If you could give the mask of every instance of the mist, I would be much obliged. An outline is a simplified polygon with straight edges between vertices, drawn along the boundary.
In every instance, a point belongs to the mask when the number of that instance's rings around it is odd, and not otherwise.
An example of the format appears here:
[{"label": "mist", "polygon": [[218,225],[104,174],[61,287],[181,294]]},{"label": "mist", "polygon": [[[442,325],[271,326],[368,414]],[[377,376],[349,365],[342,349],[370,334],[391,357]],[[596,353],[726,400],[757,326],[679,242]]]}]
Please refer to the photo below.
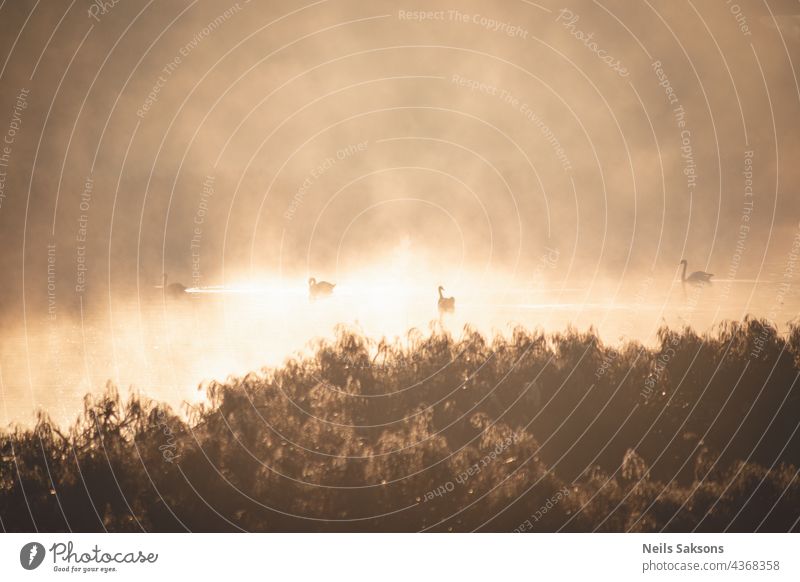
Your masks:
[{"label": "mist", "polygon": [[[162,4],[24,1],[0,4],[1,53],[0,136],[0,323],[0,421],[28,423],[39,408],[62,420],[74,417],[84,394],[100,390],[108,380],[177,406],[204,398],[198,384],[279,364],[346,324],[377,340],[439,326],[459,335],[466,326],[505,335],[517,325],[551,331],[594,327],[604,342],[653,342],[660,325],[710,330],[728,318],[763,317],[784,331],[800,309],[795,269],[800,248],[799,88],[800,4],[788,1],[703,3],[551,2],[368,2],[171,2]],[[698,288],[681,284],[681,259],[693,270],[714,273],[713,285]],[[309,302],[308,277],[337,284],[330,300]],[[440,318],[436,308],[437,286],[456,298],[456,314]],[[189,289],[180,300],[165,296],[164,275]]]}]

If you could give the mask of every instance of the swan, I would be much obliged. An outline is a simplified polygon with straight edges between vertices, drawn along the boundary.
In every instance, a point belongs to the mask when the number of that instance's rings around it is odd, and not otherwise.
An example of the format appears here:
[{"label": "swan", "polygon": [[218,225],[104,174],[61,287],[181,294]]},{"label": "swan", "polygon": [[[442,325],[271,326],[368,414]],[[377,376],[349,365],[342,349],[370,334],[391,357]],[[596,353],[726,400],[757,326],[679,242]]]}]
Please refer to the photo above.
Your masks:
[{"label": "swan", "polygon": [[187,289],[185,286],[179,283],[174,283],[168,284],[168,277],[166,273],[163,274],[162,289],[165,297],[177,298],[185,296]]},{"label": "swan", "polygon": [[708,284],[713,276],[713,274],[702,271],[698,271],[691,273],[688,277],[686,276],[687,266],[687,262],[685,259],[681,261],[682,268],[681,283],[689,283],[693,285],[697,285]]},{"label": "swan", "polygon": [[439,297],[438,302],[438,308],[440,315],[446,313],[453,313],[455,309],[455,297],[444,297],[443,292],[444,288],[440,285],[438,288]]},{"label": "swan", "polygon": [[308,280],[308,282],[310,299],[314,300],[314,299],[331,296],[336,285],[325,281],[318,281],[313,277]]}]

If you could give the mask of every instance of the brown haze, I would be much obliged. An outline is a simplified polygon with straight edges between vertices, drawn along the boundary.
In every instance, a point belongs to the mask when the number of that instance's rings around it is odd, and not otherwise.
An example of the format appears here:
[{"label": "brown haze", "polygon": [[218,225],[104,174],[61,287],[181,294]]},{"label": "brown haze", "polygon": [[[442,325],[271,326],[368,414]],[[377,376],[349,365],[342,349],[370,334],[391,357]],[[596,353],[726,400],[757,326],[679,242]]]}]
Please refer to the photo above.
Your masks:
[{"label": "brown haze", "polygon": [[[554,329],[595,326],[608,342],[629,336],[647,342],[662,322],[708,328],[721,320],[752,313],[785,325],[799,309],[794,272],[800,217],[800,94],[795,66],[800,58],[800,3],[791,1],[685,2],[332,2],[144,2],[121,0],[103,12],[88,2],[14,0],[0,3],[1,131],[4,136],[18,114],[0,204],[0,389],[0,421],[27,421],[40,406],[62,420],[76,414],[81,396],[110,380],[177,403],[199,397],[198,382],[273,364],[344,322],[375,336],[398,335],[436,320],[436,286],[457,297],[457,313],[442,323],[458,333],[466,322],[488,331],[506,332],[513,322]],[[680,260],[715,274],[716,284],[704,290],[683,289],[678,280]],[[333,300],[310,304],[305,292],[309,275],[338,283]],[[193,290],[184,300],[164,302],[159,287],[163,271]],[[593,33],[597,47],[618,62],[615,71],[572,33]],[[687,163],[674,107],[683,107],[693,163]],[[445,10],[440,19],[415,23],[400,12]],[[677,101],[671,104],[653,62],[659,61]],[[752,152],[752,197],[746,189],[746,152]],[[80,205],[89,179],[91,196]]]}]

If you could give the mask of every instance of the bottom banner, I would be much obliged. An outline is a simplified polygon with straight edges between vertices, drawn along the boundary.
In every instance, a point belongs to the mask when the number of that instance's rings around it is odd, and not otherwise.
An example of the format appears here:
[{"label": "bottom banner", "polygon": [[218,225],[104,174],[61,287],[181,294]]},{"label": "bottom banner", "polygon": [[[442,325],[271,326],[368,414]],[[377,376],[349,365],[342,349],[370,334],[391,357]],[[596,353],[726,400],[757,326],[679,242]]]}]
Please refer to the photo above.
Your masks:
[{"label": "bottom banner", "polygon": [[269,580],[317,580],[351,582],[366,580],[446,580],[531,579],[542,577],[571,580],[600,578],[604,580],[799,580],[798,555],[800,537],[789,534],[567,534],[201,534],[0,534],[0,572],[3,580],[95,579],[114,580],[167,579],[171,576],[196,576],[202,580],[258,574]]}]

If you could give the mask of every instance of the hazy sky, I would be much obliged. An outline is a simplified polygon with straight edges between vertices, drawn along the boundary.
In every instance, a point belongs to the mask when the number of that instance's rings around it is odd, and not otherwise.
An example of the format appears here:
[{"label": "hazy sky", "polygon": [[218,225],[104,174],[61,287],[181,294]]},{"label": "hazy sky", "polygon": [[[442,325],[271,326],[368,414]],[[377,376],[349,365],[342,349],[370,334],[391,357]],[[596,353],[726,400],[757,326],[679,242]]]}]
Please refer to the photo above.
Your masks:
[{"label": "hazy sky", "polygon": [[800,3],[795,1],[635,2],[497,2],[213,1],[111,2],[14,0],[0,3],[1,76],[0,131],[6,139],[0,186],[0,314],[19,320],[25,296],[28,318],[47,316],[48,260],[52,261],[50,294],[60,315],[74,311],[82,294],[85,309],[104,308],[109,297],[128,297],[159,282],[163,269],[185,284],[215,285],[234,280],[315,275],[339,280],[384,262],[401,248],[422,269],[452,278],[460,272],[499,273],[523,285],[542,274],[542,257],[557,250],[546,276],[578,285],[595,277],[616,281],[656,274],[671,278],[681,258],[722,278],[768,277],[783,270],[800,220],[800,97],[796,68],[800,58]]}]

